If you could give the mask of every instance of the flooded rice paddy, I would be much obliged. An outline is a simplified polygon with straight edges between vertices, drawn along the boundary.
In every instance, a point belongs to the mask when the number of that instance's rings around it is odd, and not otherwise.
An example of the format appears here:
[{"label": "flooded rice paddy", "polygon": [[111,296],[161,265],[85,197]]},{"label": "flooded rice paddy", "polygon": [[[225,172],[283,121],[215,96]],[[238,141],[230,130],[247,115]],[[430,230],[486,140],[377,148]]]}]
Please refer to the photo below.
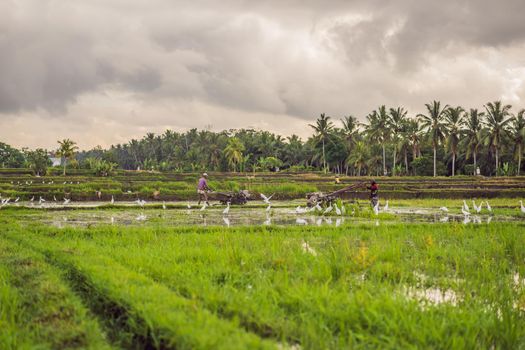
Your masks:
[{"label": "flooded rice paddy", "polygon": [[[491,213],[484,213],[467,215],[444,212],[438,208],[406,207],[398,207],[392,206],[387,210],[381,210],[378,215],[352,216],[350,212],[345,215],[338,215],[332,212],[328,216],[319,211],[306,211],[300,206],[304,202],[294,201],[283,201],[274,203],[270,209],[259,204],[251,204],[244,206],[232,206],[227,214],[224,213],[225,205],[215,204],[202,210],[196,203],[178,202],[157,202],[141,206],[134,202],[119,202],[114,205],[98,202],[79,202],[64,204],[60,202],[34,203],[18,203],[11,205],[36,209],[29,214],[33,220],[58,227],[104,225],[154,225],[177,226],[257,226],[261,225],[294,226],[332,226],[336,227],[346,224],[365,224],[378,225],[399,222],[486,224],[494,222],[524,220],[518,217],[509,215],[495,215]],[[363,211],[368,211],[369,207],[363,206]]]}]

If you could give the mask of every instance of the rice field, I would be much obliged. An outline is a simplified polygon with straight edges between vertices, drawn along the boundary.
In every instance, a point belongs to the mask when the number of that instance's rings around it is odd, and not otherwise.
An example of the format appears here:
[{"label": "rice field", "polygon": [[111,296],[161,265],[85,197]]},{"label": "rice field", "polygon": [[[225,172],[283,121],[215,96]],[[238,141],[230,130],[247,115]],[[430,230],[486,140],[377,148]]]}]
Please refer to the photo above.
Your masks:
[{"label": "rice field", "polygon": [[[389,349],[410,348],[463,349],[468,348],[525,349],[525,217],[520,208],[519,198],[409,198],[381,197],[381,211],[376,215],[365,200],[357,198],[336,202],[341,213],[305,209],[305,200],[298,196],[293,200],[276,200],[269,211],[261,200],[254,200],[243,206],[234,206],[225,214],[225,206],[216,204],[203,210],[194,201],[150,200],[142,207],[132,200],[110,203],[107,198],[65,204],[44,192],[49,201],[38,204],[25,198],[0,208],[0,349],[85,349]],[[472,213],[468,218],[461,212],[464,199]],[[484,201],[479,214],[474,208]]]}]

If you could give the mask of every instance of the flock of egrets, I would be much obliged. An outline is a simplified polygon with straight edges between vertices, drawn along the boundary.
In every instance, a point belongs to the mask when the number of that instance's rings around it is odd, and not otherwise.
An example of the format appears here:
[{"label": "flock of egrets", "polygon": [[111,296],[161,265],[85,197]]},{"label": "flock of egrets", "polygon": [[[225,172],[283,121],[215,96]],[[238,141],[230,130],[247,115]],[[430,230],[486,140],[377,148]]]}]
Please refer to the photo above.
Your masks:
[{"label": "flock of egrets", "polygon": [[[308,214],[327,219],[331,216],[341,217],[342,218],[346,216],[347,210],[346,205],[333,202],[323,207],[318,202],[315,206],[307,207],[298,206],[290,213],[297,214],[296,223],[300,225],[307,225],[307,220],[300,216]],[[464,199],[460,211],[464,218],[462,222],[467,223],[472,222],[476,223],[481,221],[478,214],[489,214],[487,221],[488,223],[492,218],[493,210],[488,200],[482,201],[479,205],[472,201],[472,208],[468,205]],[[60,201],[55,196],[47,200],[41,196],[37,199],[33,196],[29,200],[30,205],[35,206],[36,202],[42,208],[47,208],[47,201],[60,205],[67,206],[72,204],[71,198],[64,198]],[[264,224],[270,224],[273,205],[271,200],[274,195],[267,196],[261,193],[260,198],[265,205],[266,219]],[[379,201],[372,209],[373,214],[377,216],[380,212],[384,213],[389,212],[403,214],[402,210],[393,210],[389,208],[389,203],[387,199],[384,206],[380,208]],[[0,193],[0,208],[11,205],[20,205],[20,197],[13,199],[9,198],[3,198]],[[231,207],[229,201],[222,210],[222,217],[225,224],[230,227],[230,221],[229,216]],[[444,222],[449,221],[449,209],[443,206],[438,209],[445,214],[439,221]],[[201,205],[197,205],[196,209],[201,213],[206,211],[210,206],[206,201]],[[144,209],[147,203],[146,200],[138,198],[134,203],[141,208]],[[138,221],[145,221],[147,217],[143,212],[135,219]],[[520,199],[519,211],[525,215],[525,207]],[[428,212],[416,210],[407,213],[410,214],[429,214]],[[193,207],[188,200],[187,204],[188,214]],[[112,195],[109,203],[113,205],[116,203],[115,199]],[[162,208],[167,209],[166,202],[162,201]],[[352,216],[354,213],[352,208]],[[340,219],[337,223],[341,223]]]}]

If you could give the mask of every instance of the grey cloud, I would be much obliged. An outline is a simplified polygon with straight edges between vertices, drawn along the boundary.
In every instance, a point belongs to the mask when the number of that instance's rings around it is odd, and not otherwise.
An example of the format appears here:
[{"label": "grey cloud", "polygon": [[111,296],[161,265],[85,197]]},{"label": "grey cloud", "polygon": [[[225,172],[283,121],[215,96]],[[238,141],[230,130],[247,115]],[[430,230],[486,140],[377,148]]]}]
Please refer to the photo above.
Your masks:
[{"label": "grey cloud", "polygon": [[[167,106],[157,120],[165,125],[164,115],[194,102],[200,105],[199,113],[192,122],[209,121],[207,110],[234,111],[240,127],[252,124],[254,118],[285,116],[294,119],[310,120],[323,111],[333,115],[354,114],[361,117],[380,104],[403,105],[414,111],[433,98],[474,106],[490,99],[511,97],[514,103],[523,103],[523,56],[525,52],[525,2],[516,0],[495,1],[485,0],[476,1],[366,0],[342,1],[300,0],[249,2],[226,0],[221,2],[200,0],[190,2],[161,0],[139,1],[104,0],[59,2],[44,0],[4,0],[0,8],[0,119],[14,118],[31,113],[87,123],[90,114],[80,111],[82,97],[116,93],[121,99],[103,100],[108,110],[114,108],[127,115],[128,104],[140,103],[150,109],[140,111],[153,121],[157,105]],[[225,118],[217,114],[215,125]]]}]

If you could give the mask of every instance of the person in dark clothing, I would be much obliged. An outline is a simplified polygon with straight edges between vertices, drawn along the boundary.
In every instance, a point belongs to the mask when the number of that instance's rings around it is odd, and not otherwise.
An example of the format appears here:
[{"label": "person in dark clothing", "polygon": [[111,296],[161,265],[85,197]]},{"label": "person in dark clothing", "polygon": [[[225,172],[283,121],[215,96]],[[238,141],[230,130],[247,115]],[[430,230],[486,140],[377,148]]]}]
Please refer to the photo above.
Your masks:
[{"label": "person in dark clothing", "polygon": [[378,191],[379,189],[377,183],[374,181],[376,180],[371,180],[370,185],[371,186],[367,186],[367,189],[370,190],[370,199],[372,207],[375,207],[377,204],[379,199],[378,195]]}]

